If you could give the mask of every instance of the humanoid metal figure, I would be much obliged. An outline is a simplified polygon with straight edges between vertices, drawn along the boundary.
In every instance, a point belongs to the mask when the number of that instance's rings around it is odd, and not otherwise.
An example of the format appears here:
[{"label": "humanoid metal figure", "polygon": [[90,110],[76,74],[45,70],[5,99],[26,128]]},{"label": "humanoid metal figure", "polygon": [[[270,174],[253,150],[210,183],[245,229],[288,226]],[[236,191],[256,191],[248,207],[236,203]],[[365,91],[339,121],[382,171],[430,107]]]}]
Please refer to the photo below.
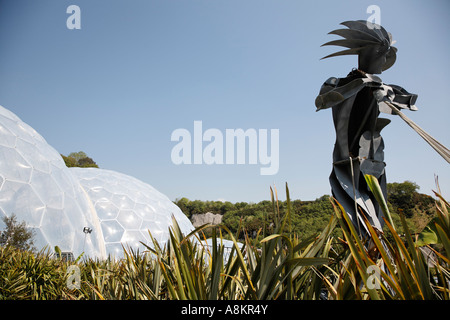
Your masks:
[{"label": "humanoid metal figure", "polygon": [[394,42],[391,35],[382,27],[363,20],[340,23],[349,28],[336,30],[329,32],[345,38],[328,42],[323,45],[334,45],[346,47],[347,49],[327,56],[321,59],[343,55],[358,55],[358,69],[354,69],[344,78],[331,77],[322,86],[319,94],[315,101],[317,110],[332,108],[333,120],[336,133],[336,140],[333,153],[333,168],[330,178],[330,182],[333,195],[342,206],[363,238],[369,235],[368,231],[361,215],[363,213],[372,226],[381,231],[384,224],[382,211],[366,183],[364,174],[370,174],[377,178],[386,199],[386,178],[384,156],[384,144],[380,132],[391,120],[378,117],[381,112],[389,114],[397,114],[392,108],[416,110],[415,103],[417,95],[408,93],[405,89],[395,85],[387,85],[376,75],[391,67],[395,62],[397,49],[392,46]]}]

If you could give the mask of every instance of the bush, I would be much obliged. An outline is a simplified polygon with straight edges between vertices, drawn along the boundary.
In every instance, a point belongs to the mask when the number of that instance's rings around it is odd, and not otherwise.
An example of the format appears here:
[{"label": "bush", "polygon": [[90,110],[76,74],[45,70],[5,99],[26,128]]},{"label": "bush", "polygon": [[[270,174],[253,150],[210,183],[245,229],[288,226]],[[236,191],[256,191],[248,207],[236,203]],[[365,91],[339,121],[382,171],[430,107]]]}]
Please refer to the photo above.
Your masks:
[{"label": "bush", "polygon": [[67,156],[61,155],[67,167],[81,167],[85,168],[90,167],[98,168],[98,166],[94,160],[86,155],[87,154],[82,151],[78,151],[80,152],[73,152],[71,153]]}]

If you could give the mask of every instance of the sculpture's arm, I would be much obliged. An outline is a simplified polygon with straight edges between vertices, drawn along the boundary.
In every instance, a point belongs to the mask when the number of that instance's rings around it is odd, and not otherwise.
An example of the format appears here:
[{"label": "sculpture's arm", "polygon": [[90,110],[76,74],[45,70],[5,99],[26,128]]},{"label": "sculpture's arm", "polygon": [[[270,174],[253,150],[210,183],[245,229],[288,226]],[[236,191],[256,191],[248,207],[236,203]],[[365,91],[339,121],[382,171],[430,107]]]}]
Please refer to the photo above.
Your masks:
[{"label": "sculpture's arm", "polygon": [[418,95],[410,93],[403,88],[399,86],[395,85],[388,85],[382,84],[379,90],[374,91],[374,97],[378,102],[379,110],[384,113],[391,114],[395,113],[391,107],[386,104],[388,102],[400,109],[407,109],[413,111],[418,110],[415,104]]},{"label": "sculpture's arm", "polygon": [[344,85],[338,87],[339,79],[335,78],[329,78],[322,86],[320,92],[315,101],[315,104],[317,109],[316,111],[329,108],[347,99],[356,94],[365,87],[378,87],[382,84],[379,82],[373,81],[373,79],[367,77],[365,78],[359,78],[355,79]]},{"label": "sculpture's arm", "polygon": [[378,102],[379,110],[386,113],[398,115],[402,119],[413,129],[437,152],[450,164],[450,150],[429,134],[400,111],[400,109],[418,110],[414,104],[417,98],[417,95],[408,93],[406,90],[398,86],[392,85],[383,85],[381,89],[375,91],[374,95]]}]

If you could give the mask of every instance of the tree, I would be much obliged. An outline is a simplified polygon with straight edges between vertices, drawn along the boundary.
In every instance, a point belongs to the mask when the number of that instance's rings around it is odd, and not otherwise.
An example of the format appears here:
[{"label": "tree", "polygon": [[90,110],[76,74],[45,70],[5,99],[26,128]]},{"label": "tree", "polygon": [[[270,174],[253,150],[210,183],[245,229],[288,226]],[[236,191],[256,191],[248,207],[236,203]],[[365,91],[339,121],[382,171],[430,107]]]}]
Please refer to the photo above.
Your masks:
[{"label": "tree", "polygon": [[180,209],[188,218],[191,218],[192,215],[189,209],[189,204],[190,200],[186,198],[184,197],[180,199],[176,199],[174,202]]},{"label": "tree", "polygon": [[388,183],[387,185],[388,201],[394,206],[403,210],[403,211],[407,217],[411,217],[413,213],[412,210],[415,206],[414,197],[419,187],[416,183],[409,181],[405,181],[401,183],[393,182],[395,183]]},{"label": "tree", "polygon": [[92,158],[88,157],[85,157],[78,160],[78,165],[81,167],[94,167],[98,168],[98,165],[94,162]]},{"label": "tree", "polygon": [[33,230],[28,229],[25,222],[18,223],[16,216],[13,213],[10,218],[6,216],[2,219],[5,225],[6,226],[4,230],[0,232],[0,246],[11,246],[21,250],[33,251],[35,249],[33,240],[34,234]]},{"label": "tree", "polygon": [[409,181],[405,181],[401,183],[393,182],[395,183],[388,183],[387,186],[387,191],[390,196],[407,195],[405,194],[409,195],[413,193],[418,191],[420,188],[416,183]]},{"label": "tree", "polygon": [[78,162],[80,159],[88,157],[87,156],[87,154],[85,152],[81,151],[77,152],[72,152],[67,156],[73,158]]},{"label": "tree", "polygon": [[81,151],[77,152],[73,152],[71,153],[67,156],[61,155],[67,167],[82,167],[84,168],[89,167],[93,167],[98,168],[98,166],[93,159],[87,156],[85,152]]},{"label": "tree", "polygon": [[64,161],[66,166],[69,167],[76,167],[77,163],[75,159],[70,157],[65,156],[61,154],[62,157]]}]

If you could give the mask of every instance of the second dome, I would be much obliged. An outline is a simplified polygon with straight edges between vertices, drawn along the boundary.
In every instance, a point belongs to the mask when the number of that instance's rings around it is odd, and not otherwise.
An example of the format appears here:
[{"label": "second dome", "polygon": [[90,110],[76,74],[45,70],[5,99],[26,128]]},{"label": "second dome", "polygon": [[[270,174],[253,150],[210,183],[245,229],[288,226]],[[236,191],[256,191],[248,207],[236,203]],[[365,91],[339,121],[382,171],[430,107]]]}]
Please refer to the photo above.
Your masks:
[{"label": "second dome", "polygon": [[100,222],[106,248],[106,253],[118,258],[123,258],[123,250],[122,245],[141,250],[146,249],[140,242],[153,246],[149,233],[149,231],[162,247],[169,240],[169,228],[172,224],[172,215],[176,220],[185,235],[195,229],[185,214],[166,196],[151,186],[133,177],[115,171],[93,168],[70,168],[72,173],[78,180],[87,193],[96,211]]}]

